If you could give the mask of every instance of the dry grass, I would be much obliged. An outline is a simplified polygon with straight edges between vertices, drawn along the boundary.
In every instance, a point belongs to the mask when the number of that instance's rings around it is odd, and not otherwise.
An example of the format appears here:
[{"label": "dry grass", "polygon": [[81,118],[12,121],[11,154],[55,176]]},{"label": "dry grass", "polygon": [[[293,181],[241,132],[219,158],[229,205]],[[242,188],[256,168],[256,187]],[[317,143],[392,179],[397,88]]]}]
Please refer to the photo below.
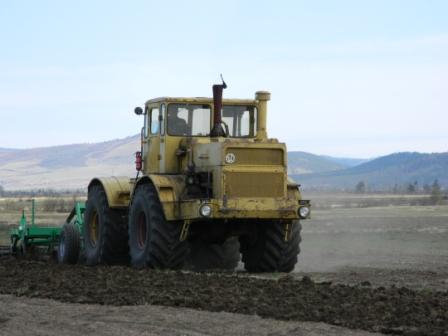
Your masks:
[{"label": "dry grass", "polygon": [[314,209],[318,208],[323,209],[348,208],[364,208],[373,207],[396,206],[404,206],[409,205],[413,206],[430,205],[431,201],[430,195],[422,194],[394,194],[372,193],[361,194],[351,193],[337,193],[315,192],[311,192],[303,191],[303,197],[312,200],[312,205]]}]

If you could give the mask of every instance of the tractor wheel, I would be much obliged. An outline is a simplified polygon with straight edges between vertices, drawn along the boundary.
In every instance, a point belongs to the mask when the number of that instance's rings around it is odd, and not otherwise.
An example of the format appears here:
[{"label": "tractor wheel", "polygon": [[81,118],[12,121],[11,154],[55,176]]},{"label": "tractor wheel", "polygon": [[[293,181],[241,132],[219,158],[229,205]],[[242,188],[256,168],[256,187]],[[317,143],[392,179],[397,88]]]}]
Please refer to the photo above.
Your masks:
[{"label": "tractor wheel", "polygon": [[289,240],[285,243],[284,238],[284,225],[277,223],[266,223],[260,224],[257,228],[257,236],[254,241],[250,241],[249,237],[244,237],[240,238],[242,258],[246,270],[250,272],[291,272],[297,262],[297,257],[300,252],[300,246],[301,238],[300,234],[301,228],[299,221],[293,221]]},{"label": "tractor wheel", "polygon": [[200,271],[211,269],[215,269],[234,270],[237,266],[240,259],[240,245],[238,239],[235,237],[231,237],[221,244],[213,244],[207,243],[199,239],[189,243],[190,248],[189,261],[193,270]]},{"label": "tractor wheel", "polygon": [[80,235],[78,229],[75,225],[71,224],[64,224],[60,234],[59,243],[57,254],[57,259],[59,264],[76,264],[78,261],[80,249]]},{"label": "tractor wheel", "polygon": [[151,184],[146,184],[137,188],[132,203],[129,216],[129,242],[131,262],[134,267],[141,268],[147,266],[158,269],[178,269],[182,268],[187,252],[187,241],[179,241],[182,226],[180,222],[166,221],[164,216],[163,209],[155,189]]},{"label": "tractor wheel", "polygon": [[124,263],[128,262],[127,227],[127,217],[125,212],[118,210],[109,208],[107,198],[104,189],[99,185],[94,185],[89,189],[88,198],[84,215],[84,225],[83,229],[85,252],[86,265],[95,265],[101,263],[109,264]]}]

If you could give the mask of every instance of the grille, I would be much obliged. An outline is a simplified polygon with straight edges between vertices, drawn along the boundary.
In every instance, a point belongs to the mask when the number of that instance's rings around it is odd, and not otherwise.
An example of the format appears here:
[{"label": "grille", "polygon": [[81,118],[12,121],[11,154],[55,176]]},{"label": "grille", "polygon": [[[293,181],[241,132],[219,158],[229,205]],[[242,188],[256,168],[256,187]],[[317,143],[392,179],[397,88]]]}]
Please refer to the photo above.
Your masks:
[{"label": "grille", "polygon": [[274,149],[264,148],[228,148],[226,153],[231,153],[235,154],[235,160],[234,164],[239,165],[284,165],[283,150],[278,148]]},{"label": "grille", "polygon": [[225,176],[226,190],[227,197],[284,197],[285,191],[284,174],[280,173],[240,172],[227,172]]}]

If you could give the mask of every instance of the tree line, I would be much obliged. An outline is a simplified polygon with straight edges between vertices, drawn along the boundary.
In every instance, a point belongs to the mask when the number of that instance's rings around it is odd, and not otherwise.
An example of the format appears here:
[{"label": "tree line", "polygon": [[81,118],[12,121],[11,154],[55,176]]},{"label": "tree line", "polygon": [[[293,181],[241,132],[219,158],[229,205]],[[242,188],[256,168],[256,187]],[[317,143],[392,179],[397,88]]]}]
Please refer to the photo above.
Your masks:
[{"label": "tree line", "polygon": [[[395,184],[392,189],[391,192],[395,194],[404,194],[402,193],[411,194],[421,194],[430,195],[431,203],[436,204],[441,204],[442,200],[448,198],[448,195],[444,193],[437,179],[431,184],[425,184],[420,188],[417,181],[412,182],[405,185],[401,185]],[[355,193],[363,194],[369,192],[367,183],[363,181],[359,181],[356,185],[354,189]]]},{"label": "tree line", "polygon": [[86,196],[88,192],[84,189],[68,189],[64,190],[46,189],[19,190],[7,190],[0,184],[0,197],[69,197],[74,195],[77,196]]}]

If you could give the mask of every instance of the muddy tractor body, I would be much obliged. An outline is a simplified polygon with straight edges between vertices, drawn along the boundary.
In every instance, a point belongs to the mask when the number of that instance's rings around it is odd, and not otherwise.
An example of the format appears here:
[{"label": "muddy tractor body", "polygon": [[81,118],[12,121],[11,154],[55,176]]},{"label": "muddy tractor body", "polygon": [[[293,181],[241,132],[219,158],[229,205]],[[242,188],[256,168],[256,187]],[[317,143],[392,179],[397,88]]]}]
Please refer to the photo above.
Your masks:
[{"label": "muddy tractor body", "polygon": [[225,84],[213,86],[214,98],[182,98],[162,97],[147,101],[144,109],[136,108],[135,113],[143,116],[143,127],[141,131],[141,148],[136,154],[137,178],[121,177],[94,178],[89,185],[83,234],[87,264],[108,263],[126,259],[137,267],[145,267],[177,269],[188,263],[194,268],[234,268],[241,255],[246,269],[253,272],[274,271],[292,271],[297,260],[300,238],[300,220],[309,217],[310,201],[302,200],[298,184],[287,176],[287,153],[285,144],[267,137],[266,126],[267,103],[270,98],[269,92],[257,92],[254,99],[222,99]]}]

